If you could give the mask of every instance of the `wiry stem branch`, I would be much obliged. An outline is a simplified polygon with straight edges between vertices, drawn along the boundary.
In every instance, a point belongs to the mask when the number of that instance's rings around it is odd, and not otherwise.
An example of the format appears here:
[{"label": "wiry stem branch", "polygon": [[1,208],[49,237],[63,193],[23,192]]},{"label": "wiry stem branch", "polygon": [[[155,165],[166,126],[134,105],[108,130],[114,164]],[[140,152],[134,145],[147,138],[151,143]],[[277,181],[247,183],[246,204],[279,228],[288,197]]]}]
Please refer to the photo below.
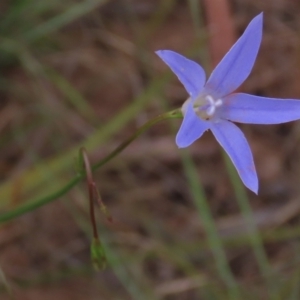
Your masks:
[{"label": "wiry stem branch", "polygon": [[92,170],[91,169],[90,164],[86,150],[83,146],[80,150],[80,154],[82,155],[83,160],[86,173],[87,184],[88,188],[89,199],[90,211],[91,225],[92,223],[93,233],[94,239],[98,239],[98,234],[96,222],[94,206],[94,190],[96,190],[96,186],[94,181],[93,178]]},{"label": "wiry stem branch", "polygon": [[[64,186],[60,189],[49,195],[44,196],[36,199],[7,212],[0,214],[0,223],[6,222],[31,211],[32,211],[53,201],[64,195],[86,177],[86,172],[80,172]],[[182,118],[182,115],[180,109],[177,109],[158,116],[155,118],[147,122],[141,127],[131,136],[122,143],[112,152],[105,157],[100,161],[91,167],[91,171],[94,171],[107,163],[121,152],[134,140],[138,137],[144,132],[152,126],[159,122],[167,119],[178,118]]]}]

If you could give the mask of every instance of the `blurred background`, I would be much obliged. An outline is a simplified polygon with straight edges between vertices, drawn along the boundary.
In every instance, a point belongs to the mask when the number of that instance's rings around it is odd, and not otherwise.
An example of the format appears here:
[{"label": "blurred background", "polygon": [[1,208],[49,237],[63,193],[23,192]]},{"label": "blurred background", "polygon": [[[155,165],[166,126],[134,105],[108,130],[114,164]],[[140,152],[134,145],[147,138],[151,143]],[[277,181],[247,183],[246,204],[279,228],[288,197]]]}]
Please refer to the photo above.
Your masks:
[{"label": "blurred background", "polygon": [[[209,132],[185,151],[177,149],[174,139],[181,120],[172,120],[157,124],[136,140],[120,155],[95,173],[95,181],[114,221],[111,225],[97,207],[97,220],[101,240],[107,256],[107,267],[95,272],[90,259],[92,233],[88,211],[88,195],[85,182],[78,184],[68,193],[36,210],[2,223],[0,229],[0,299],[106,299],[160,299],[300,299],[300,121],[275,126],[241,125],[252,149],[261,187],[257,196],[245,189],[215,140]],[[92,163],[99,161],[145,122],[161,113],[180,107],[187,97],[186,91],[166,66],[153,52],[159,49],[172,49],[197,61],[209,72],[242,33],[251,19],[263,10],[264,14],[263,40],[253,72],[240,89],[245,92],[263,96],[282,98],[300,98],[300,2],[295,0],[98,0],[0,0],[0,210],[2,214],[14,210],[27,203],[33,203],[59,189],[76,175],[79,147],[85,145]]]}]

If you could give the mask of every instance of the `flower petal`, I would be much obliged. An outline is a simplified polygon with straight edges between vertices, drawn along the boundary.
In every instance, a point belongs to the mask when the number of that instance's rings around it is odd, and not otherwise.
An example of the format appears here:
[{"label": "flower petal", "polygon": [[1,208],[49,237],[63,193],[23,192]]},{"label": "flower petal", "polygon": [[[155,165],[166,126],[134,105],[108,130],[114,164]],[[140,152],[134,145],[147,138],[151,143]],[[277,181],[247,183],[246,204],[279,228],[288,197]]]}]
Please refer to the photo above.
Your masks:
[{"label": "flower petal", "polygon": [[243,133],[237,126],[230,122],[224,120],[211,125],[211,129],[215,137],[220,144],[224,149],[232,161],[237,170],[239,175],[245,186],[257,194],[258,190],[258,180],[253,159],[251,151],[248,143]]},{"label": "flower petal", "polygon": [[205,130],[209,129],[209,122],[204,121],[199,118],[194,111],[192,105],[193,105],[192,100],[188,105],[183,121],[179,130],[176,137],[176,143],[179,148],[183,148],[187,147],[193,143],[196,140],[201,137]]},{"label": "flower petal", "polygon": [[194,98],[200,93],[203,88],[206,78],[205,73],[203,69],[200,65],[193,61],[188,59],[181,55],[175,52],[168,50],[160,50],[155,52],[170,68],[175,74],[184,86],[187,91],[192,98]]},{"label": "flower petal", "polygon": [[215,93],[216,97],[222,97],[227,95],[239,87],[249,75],[254,64],[258,52],[262,37],[262,28],[263,14],[261,13],[250,22],[244,33],[232,47],[213,71],[205,87],[210,91]]},{"label": "flower petal", "polygon": [[255,124],[277,124],[296,120],[300,118],[300,100],[286,99],[269,98],[240,93],[236,93],[229,96],[224,99],[224,104],[220,110],[220,118],[242,123]]}]

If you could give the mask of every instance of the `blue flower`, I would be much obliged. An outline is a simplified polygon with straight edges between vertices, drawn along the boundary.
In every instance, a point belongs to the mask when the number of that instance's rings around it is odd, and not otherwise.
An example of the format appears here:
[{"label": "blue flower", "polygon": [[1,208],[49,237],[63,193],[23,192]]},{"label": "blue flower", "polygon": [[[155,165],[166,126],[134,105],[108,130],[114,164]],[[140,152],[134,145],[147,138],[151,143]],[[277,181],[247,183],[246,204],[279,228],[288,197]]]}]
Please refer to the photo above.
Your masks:
[{"label": "blue flower", "polygon": [[263,15],[262,12],[252,20],[241,37],[232,47],[214,70],[205,84],[206,74],[200,65],[172,51],[162,50],[156,52],[159,57],[170,67],[184,86],[190,96],[182,108],[184,119],[176,137],[176,142],[179,148],[187,147],[200,137],[206,130],[210,129],[217,140],[229,156],[236,168],[245,186],[257,194],[258,190],[258,181],[252,154],[248,142],[240,129],[230,121],[251,124],[277,124],[300,119],[300,101],[291,99],[279,99],[262,97],[241,93],[233,93],[243,82],[248,76],[253,66],[261,43]]}]

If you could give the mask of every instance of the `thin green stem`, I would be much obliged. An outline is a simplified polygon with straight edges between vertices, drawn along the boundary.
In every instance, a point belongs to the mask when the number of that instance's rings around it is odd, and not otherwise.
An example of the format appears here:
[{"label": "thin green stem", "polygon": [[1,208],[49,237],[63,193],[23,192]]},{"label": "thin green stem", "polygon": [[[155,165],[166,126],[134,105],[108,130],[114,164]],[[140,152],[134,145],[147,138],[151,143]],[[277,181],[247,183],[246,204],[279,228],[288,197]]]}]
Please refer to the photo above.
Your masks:
[{"label": "thin green stem", "polygon": [[83,146],[79,151],[83,161],[86,174],[88,190],[89,198],[90,211],[90,215],[91,223],[93,231],[93,236],[95,241],[99,240],[99,236],[98,233],[96,220],[95,216],[94,201],[94,192],[97,188],[96,189],[95,183],[93,179],[93,176],[88,156],[86,149]]},{"label": "thin green stem", "polygon": [[113,158],[122,151],[133,141],[148,129],[154,125],[159,122],[167,119],[178,118],[182,118],[182,114],[180,110],[178,109],[177,109],[164,114],[162,114],[151,120],[146,123],[141,127],[130,137],[121,144],[112,152],[106,157],[92,167],[92,171],[94,171],[99,168],[101,167]]},{"label": "thin green stem", "polygon": [[230,179],[232,183],[236,196],[236,198],[242,214],[246,222],[249,232],[249,237],[250,243],[252,247],[261,273],[265,279],[269,287],[271,299],[277,299],[276,290],[274,293],[274,284],[271,267],[269,263],[267,255],[265,251],[262,238],[254,222],[252,210],[247,196],[245,188],[240,181],[239,177],[230,160],[223,150],[223,155]]},{"label": "thin green stem", "polygon": [[198,174],[194,164],[190,157],[187,153],[183,153],[183,160],[186,172],[191,188],[199,214],[207,235],[209,245],[212,250],[214,258],[216,262],[217,269],[222,279],[226,285],[228,289],[229,293],[229,299],[239,299],[239,288],[234,276],[231,270],[227,259],[226,254],[223,248],[222,242],[215,225],[212,214],[202,187],[198,179]]},{"label": "thin green stem", "polygon": [[[57,199],[65,194],[69,191],[82,180],[86,177],[86,171],[81,171],[64,186],[58,190],[51,194],[46,196],[40,197],[30,202],[20,206],[15,209],[11,210],[0,215],[0,223],[3,223],[13,219],[24,214],[34,210],[51,202]],[[142,126],[132,135],[117,147],[114,151],[109,154],[96,164],[91,167],[92,171],[94,171],[107,163],[115,157],[124,150],[127,146],[144,132],[151,127],[157,123],[164,120],[176,118],[182,118],[181,110],[177,109],[172,111],[162,114],[152,119],[147,122]]]}]

